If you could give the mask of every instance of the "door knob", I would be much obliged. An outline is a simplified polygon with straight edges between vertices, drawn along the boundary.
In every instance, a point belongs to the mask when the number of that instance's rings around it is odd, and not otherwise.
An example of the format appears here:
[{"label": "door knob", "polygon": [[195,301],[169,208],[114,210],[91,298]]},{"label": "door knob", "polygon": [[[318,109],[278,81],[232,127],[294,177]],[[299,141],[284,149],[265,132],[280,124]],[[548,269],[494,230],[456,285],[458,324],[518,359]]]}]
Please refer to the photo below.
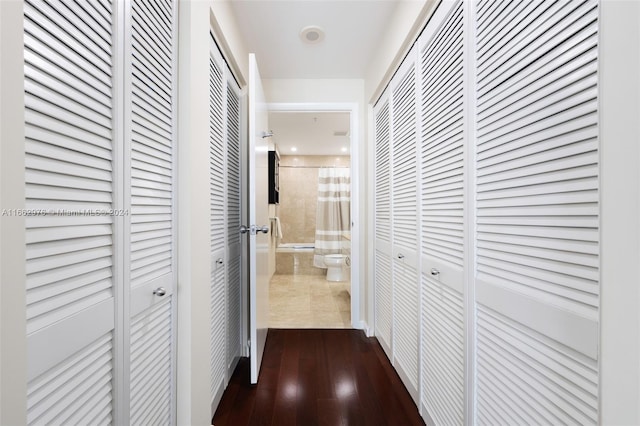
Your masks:
[{"label": "door knob", "polygon": [[403,254],[399,254],[397,255],[398,259],[403,259],[405,256]]},{"label": "door knob", "polygon": [[221,265],[225,262],[222,260],[224,259],[220,258],[216,260],[216,264]]},{"label": "door knob", "polygon": [[437,276],[441,273],[440,272],[438,269],[434,268],[432,268],[430,272],[432,276]]},{"label": "door knob", "polygon": [[265,233],[265,234],[269,233],[270,229],[268,225],[265,225],[260,227],[255,225],[247,226],[242,225],[239,230],[241,234],[249,233],[251,235],[255,235],[260,232]]},{"label": "door knob", "polygon": [[165,288],[161,287],[158,288],[153,291],[154,296],[155,295],[161,297],[167,294]]}]

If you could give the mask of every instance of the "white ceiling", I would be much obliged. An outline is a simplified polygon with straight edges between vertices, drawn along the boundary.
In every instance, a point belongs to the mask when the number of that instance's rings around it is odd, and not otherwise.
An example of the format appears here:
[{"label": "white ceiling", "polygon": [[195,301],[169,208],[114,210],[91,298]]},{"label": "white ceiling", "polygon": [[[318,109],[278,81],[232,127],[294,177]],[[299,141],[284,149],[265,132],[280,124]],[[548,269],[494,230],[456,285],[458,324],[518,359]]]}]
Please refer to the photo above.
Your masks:
[{"label": "white ceiling", "polygon": [[[231,4],[248,50],[256,54],[262,77],[267,79],[364,78],[366,68],[371,60],[382,35],[382,30],[397,5],[397,0],[286,0],[282,1],[266,0],[233,0]],[[321,26],[325,33],[325,39],[317,44],[305,44],[298,35],[302,29],[311,25]]]},{"label": "white ceiling", "polygon": [[[231,4],[242,36],[249,51],[256,54],[262,79],[299,79],[364,78],[366,69],[372,59],[389,18],[398,4],[396,0],[232,0]],[[270,112],[269,117],[269,127],[274,133],[272,141],[277,144],[282,155],[349,155],[349,136],[333,136],[336,131],[349,132],[349,113],[310,112]],[[319,44],[307,44],[300,39],[300,31],[307,26],[320,26],[324,31],[324,38]],[[290,150],[296,146],[296,153]]]},{"label": "white ceiling", "polygon": [[[349,148],[349,136],[335,136],[333,132],[349,132],[350,116],[348,112],[269,112],[269,125],[274,134],[271,141],[277,145],[281,155],[350,155]],[[292,147],[296,147],[297,151],[291,151]],[[343,148],[348,149],[343,152]]]}]

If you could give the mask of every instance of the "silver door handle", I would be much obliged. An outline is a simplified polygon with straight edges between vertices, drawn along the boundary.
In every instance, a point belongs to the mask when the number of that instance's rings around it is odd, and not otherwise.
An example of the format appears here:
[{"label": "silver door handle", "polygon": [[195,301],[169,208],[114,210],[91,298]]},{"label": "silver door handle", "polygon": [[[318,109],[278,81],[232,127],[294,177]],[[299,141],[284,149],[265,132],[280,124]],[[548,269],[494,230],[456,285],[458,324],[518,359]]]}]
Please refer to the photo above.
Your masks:
[{"label": "silver door handle", "polygon": [[220,258],[216,260],[216,264],[221,265],[225,262],[222,260],[224,259]]},{"label": "silver door handle", "polygon": [[265,233],[265,234],[269,233],[270,229],[268,225],[265,225],[261,227],[255,226],[257,225],[246,226],[242,225],[239,230],[241,234],[249,233],[251,235],[255,235],[260,232]]},{"label": "silver door handle", "polygon": [[405,256],[402,254],[398,254],[398,259],[403,259]]},{"label": "silver door handle", "polygon": [[161,287],[158,288],[153,291],[154,296],[155,295],[161,297],[167,294],[165,288]]},{"label": "silver door handle", "polygon": [[434,268],[432,268],[430,272],[432,276],[437,276],[441,273],[440,272],[438,269]]}]

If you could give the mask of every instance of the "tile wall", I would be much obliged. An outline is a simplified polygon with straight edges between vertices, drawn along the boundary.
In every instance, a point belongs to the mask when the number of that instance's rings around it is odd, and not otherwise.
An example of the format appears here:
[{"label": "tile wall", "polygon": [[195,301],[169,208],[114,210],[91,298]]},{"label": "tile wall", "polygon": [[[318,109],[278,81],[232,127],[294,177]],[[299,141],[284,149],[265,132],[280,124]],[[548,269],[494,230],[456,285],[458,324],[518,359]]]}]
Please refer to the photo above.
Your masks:
[{"label": "tile wall", "polygon": [[317,204],[317,193],[318,171],[320,167],[337,166],[349,166],[350,156],[294,156],[282,155],[280,161],[280,202],[278,210],[282,228],[283,236],[279,243],[289,243],[314,242]]}]

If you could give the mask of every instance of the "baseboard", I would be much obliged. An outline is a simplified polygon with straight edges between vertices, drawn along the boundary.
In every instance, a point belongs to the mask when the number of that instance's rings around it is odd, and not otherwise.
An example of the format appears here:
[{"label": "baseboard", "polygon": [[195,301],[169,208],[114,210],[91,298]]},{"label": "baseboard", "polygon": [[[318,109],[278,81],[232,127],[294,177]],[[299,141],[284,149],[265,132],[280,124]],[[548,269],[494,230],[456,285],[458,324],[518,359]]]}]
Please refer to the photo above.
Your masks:
[{"label": "baseboard", "polygon": [[420,405],[421,409],[421,415],[423,419],[425,422],[426,426],[435,426],[436,424],[433,419],[430,415],[425,405],[421,403]]},{"label": "baseboard", "polygon": [[211,406],[211,416],[209,416],[213,419],[216,410],[219,404],[224,392],[225,388],[224,380],[222,380],[219,384],[217,389],[212,399]]},{"label": "baseboard", "polygon": [[373,331],[368,325],[366,321],[360,321],[358,329],[360,329],[364,331],[367,337],[373,337]]}]

